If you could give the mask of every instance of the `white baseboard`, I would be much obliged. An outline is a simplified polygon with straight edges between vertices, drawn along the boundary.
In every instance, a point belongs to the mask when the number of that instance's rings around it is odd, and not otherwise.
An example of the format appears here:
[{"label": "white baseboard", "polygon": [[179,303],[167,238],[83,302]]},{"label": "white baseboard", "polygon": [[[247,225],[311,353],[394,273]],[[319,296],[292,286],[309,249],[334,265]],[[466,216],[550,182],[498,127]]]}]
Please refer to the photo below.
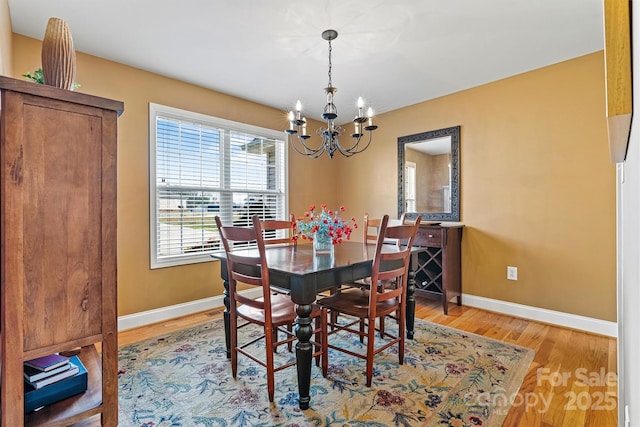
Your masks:
[{"label": "white baseboard", "polygon": [[[469,306],[527,319],[585,331],[617,338],[618,329],[617,323],[566,313],[513,303],[463,293],[462,298],[463,305]],[[122,331],[187,315],[212,309],[223,307],[223,295],[212,297],[119,317],[118,322],[118,330]],[[259,297],[260,289],[253,289],[242,292],[253,297]]]},{"label": "white baseboard", "polygon": [[462,304],[473,307],[508,315],[570,328],[612,337],[617,338],[618,330],[617,323],[598,319],[524,305],[472,295],[466,294],[462,294]]},{"label": "white baseboard", "polygon": [[[118,317],[118,330],[122,331],[159,322],[212,309],[219,308],[224,306],[224,298],[221,294],[220,296],[211,297],[174,305]],[[246,295],[255,298],[261,296],[261,289],[251,289],[240,292]]]}]

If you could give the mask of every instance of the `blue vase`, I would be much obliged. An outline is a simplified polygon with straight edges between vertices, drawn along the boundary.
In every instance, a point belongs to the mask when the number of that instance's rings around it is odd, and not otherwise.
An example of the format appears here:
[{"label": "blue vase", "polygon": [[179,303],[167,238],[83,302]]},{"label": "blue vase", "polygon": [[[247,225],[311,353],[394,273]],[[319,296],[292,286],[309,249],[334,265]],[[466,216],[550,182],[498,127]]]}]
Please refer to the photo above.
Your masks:
[{"label": "blue vase", "polygon": [[333,245],[332,238],[326,232],[318,231],[314,233],[313,245],[315,253],[333,253]]}]

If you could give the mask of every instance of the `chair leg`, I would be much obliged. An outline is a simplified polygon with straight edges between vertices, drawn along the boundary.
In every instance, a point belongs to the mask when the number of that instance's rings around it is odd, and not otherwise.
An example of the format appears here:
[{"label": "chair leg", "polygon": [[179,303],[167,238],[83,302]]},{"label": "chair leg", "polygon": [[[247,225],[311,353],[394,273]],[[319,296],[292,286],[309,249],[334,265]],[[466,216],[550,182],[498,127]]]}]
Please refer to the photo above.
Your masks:
[{"label": "chair leg", "polygon": [[[331,330],[334,330],[338,320],[338,316],[339,314],[336,310],[331,310],[330,313],[331,318],[329,322],[330,327],[331,325]],[[333,295],[340,292],[340,286],[329,289],[329,295]]]},{"label": "chair leg", "polygon": [[322,371],[323,377],[326,377],[328,372],[328,325],[327,320],[328,315],[327,310],[324,306],[321,310],[321,348],[322,352],[321,356],[322,360]]},{"label": "chair leg", "polygon": [[385,317],[383,316],[382,315],[379,319],[379,326],[380,334],[380,338],[383,339],[385,335]]},{"label": "chair leg", "polygon": [[237,351],[235,346],[232,346],[231,350],[232,354],[231,355],[232,372],[232,376],[235,380],[237,377],[237,362],[238,358]]},{"label": "chair leg", "polygon": [[238,335],[237,326],[237,314],[236,316],[233,309],[230,318],[231,329],[230,339],[231,337],[230,343],[231,357],[232,375],[234,379],[237,377],[237,363],[238,359],[237,346],[237,339]]},{"label": "chair leg", "polygon": [[[321,317],[316,317],[314,321],[314,353],[317,353],[318,351],[322,351],[323,330],[322,319]],[[317,354],[315,357],[316,366],[320,366],[321,360],[321,354]],[[326,318],[325,321],[326,323]]]},{"label": "chair leg", "polygon": [[364,342],[364,336],[365,326],[364,321],[362,318],[359,323],[360,336],[359,336],[361,344],[362,343]]},{"label": "chair leg", "polygon": [[[277,351],[278,345],[276,344],[278,340],[278,329],[274,327],[273,334],[273,341],[274,343],[273,348],[273,352],[277,354]],[[292,343],[290,340],[287,344],[288,351],[292,353]],[[288,332],[292,333],[292,324],[288,324],[290,325],[287,325]]]},{"label": "chair leg", "polygon": [[369,321],[367,335],[367,346],[366,369],[366,386],[371,388],[372,380],[373,369],[374,349],[375,327],[375,319],[370,318]]},{"label": "chair leg", "polygon": [[266,359],[267,381],[267,387],[268,391],[269,403],[274,401],[275,388],[274,373],[274,358],[272,349],[274,344],[273,337],[274,336],[273,331],[265,330],[266,350]]},{"label": "chair leg", "polygon": [[406,310],[401,308],[400,312],[400,316],[398,318],[399,327],[398,331],[400,342],[399,340],[398,346],[399,364],[402,365],[404,364],[404,357],[406,333],[405,329],[406,327],[406,319],[405,321]]}]

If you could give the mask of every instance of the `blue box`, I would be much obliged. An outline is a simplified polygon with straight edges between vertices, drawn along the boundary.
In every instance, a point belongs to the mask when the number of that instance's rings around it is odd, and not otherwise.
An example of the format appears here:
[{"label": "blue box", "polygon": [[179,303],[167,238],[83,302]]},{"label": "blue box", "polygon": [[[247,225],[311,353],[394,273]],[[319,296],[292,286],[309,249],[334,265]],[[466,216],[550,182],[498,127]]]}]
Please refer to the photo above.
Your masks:
[{"label": "blue box", "polygon": [[88,382],[87,373],[86,369],[77,356],[71,356],[70,361],[79,368],[79,372],[74,376],[43,387],[39,389],[33,389],[25,380],[25,413],[31,412],[42,407],[86,391]]}]

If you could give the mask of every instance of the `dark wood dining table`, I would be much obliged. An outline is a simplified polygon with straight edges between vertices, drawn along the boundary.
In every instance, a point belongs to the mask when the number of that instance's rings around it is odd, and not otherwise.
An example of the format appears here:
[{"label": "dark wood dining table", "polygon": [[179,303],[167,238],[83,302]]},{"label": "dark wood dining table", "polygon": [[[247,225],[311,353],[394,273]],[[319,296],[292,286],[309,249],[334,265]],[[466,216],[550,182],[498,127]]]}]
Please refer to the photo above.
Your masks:
[{"label": "dark wood dining table", "polygon": [[[324,292],[343,284],[368,277],[371,273],[375,245],[347,241],[334,246],[332,254],[315,254],[311,244],[266,247],[266,254],[271,284],[289,291],[293,302],[297,304],[297,325],[295,331],[297,337],[296,352],[300,409],[309,409],[310,400],[309,396],[312,360],[312,345],[310,341],[313,329],[309,315],[318,293]],[[231,357],[230,343],[229,290],[226,256],[225,252],[215,252],[212,257],[223,261],[221,265],[221,276],[224,282],[224,300],[225,308],[224,317],[227,351],[227,358]],[[406,319],[407,337],[412,340],[414,333],[415,301],[415,285],[412,272],[409,272],[406,303]],[[384,250],[398,250],[394,245],[385,245]],[[257,249],[247,249],[247,252],[257,256]]]}]

